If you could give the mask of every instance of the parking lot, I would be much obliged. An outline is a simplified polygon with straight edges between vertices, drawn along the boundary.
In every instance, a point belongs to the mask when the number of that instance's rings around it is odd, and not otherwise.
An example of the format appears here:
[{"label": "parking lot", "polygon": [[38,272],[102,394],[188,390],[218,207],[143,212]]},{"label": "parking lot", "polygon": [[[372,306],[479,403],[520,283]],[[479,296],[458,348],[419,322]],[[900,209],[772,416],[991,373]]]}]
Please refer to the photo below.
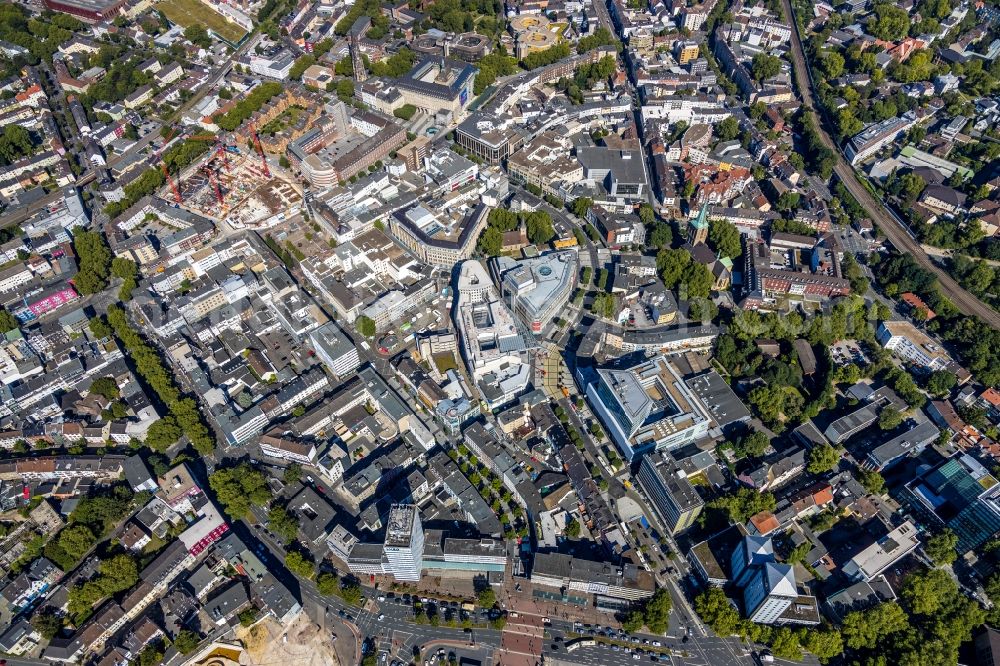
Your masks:
[{"label": "parking lot", "polygon": [[832,359],[835,365],[840,366],[848,365],[852,363],[861,367],[867,365],[870,361],[856,341],[850,340],[838,342],[831,346],[830,350]]}]

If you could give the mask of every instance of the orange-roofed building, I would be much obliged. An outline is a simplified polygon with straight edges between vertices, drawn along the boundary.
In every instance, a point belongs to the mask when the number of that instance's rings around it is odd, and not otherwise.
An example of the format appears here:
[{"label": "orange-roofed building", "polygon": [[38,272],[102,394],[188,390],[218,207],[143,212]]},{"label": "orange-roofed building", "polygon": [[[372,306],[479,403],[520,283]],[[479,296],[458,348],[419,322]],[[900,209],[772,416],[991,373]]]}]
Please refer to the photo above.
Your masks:
[{"label": "orange-roofed building", "polygon": [[774,514],[768,511],[763,511],[756,514],[750,518],[747,526],[749,534],[765,536],[773,532],[779,528],[780,524]]},{"label": "orange-roofed building", "polygon": [[914,311],[921,309],[925,310],[927,314],[926,321],[929,321],[935,317],[936,313],[917,295],[911,292],[906,292],[901,295],[901,299]]}]

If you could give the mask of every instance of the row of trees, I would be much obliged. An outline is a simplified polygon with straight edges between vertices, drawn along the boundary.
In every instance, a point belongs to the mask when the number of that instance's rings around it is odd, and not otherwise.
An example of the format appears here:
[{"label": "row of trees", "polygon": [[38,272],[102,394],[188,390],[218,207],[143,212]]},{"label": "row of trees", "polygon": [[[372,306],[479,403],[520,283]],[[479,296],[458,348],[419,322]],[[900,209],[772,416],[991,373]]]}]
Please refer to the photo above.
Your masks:
[{"label": "row of trees", "polygon": [[147,435],[147,444],[155,450],[163,451],[179,438],[181,434],[185,435],[197,451],[204,455],[213,452],[215,444],[214,438],[203,420],[195,400],[190,397],[183,397],[157,352],[131,325],[124,310],[116,305],[108,307],[106,319],[96,318],[90,322],[91,331],[98,337],[106,337],[113,333],[122,344],[135,365],[136,371],[168,410],[169,414],[154,423]]},{"label": "row of trees", "polygon": [[283,88],[278,82],[264,82],[255,88],[229,111],[214,119],[217,125],[225,131],[234,131],[264,105],[274,97],[282,92]]}]

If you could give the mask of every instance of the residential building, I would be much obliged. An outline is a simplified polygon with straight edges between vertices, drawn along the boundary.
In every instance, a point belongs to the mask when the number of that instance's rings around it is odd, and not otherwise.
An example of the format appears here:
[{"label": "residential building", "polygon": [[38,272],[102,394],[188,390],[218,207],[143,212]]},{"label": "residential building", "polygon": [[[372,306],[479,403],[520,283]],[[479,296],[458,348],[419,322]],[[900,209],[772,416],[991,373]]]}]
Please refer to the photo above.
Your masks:
[{"label": "residential building", "polygon": [[886,349],[890,351],[903,360],[930,371],[945,370],[952,363],[952,359],[944,348],[936,342],[926,333],[908,321],[885,321],[879,324],[876,337],[879,343]]}]

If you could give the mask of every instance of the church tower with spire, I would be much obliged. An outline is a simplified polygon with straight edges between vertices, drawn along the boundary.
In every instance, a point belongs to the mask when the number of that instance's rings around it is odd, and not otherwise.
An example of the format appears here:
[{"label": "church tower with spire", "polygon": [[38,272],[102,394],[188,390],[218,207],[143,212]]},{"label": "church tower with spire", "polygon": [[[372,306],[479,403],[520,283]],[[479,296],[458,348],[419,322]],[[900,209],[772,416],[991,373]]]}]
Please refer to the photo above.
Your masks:
[{"label": "church tower with spire", "polygon": [[702,204],[701,208],[698,215],[688,226],[688,240],[691,245],[695,246],[701,243],[706,243],[709,229],[709,222],[707,216],[707,202]]}]

